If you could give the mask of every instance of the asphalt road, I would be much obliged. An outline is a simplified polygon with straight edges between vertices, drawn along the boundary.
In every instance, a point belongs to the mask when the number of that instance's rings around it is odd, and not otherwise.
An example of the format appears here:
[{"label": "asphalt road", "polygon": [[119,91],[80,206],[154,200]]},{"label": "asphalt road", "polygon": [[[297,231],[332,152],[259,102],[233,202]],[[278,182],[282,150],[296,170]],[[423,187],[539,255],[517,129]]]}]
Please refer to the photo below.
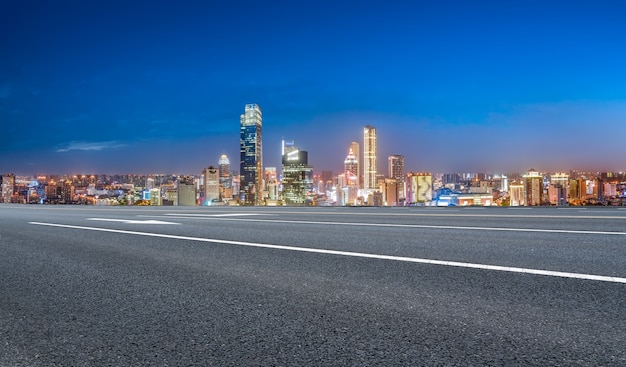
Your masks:
[{"label": "asphalt road", "polygon": [[0,205],[0,366],[490,366],[626,366],[626,210],[619,208],[341,208],[97,207]]}]

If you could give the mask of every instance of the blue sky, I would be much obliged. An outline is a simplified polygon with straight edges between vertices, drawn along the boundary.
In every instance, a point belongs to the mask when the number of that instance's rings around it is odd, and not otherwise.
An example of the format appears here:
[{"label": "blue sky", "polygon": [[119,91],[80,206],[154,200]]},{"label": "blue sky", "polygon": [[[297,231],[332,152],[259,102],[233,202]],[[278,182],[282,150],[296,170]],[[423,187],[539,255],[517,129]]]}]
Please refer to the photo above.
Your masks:
[{"label": "blue sky", "polygon": [[619,1],[389,1],[381,2],[317,1],[223,2],[157,1],[18,1],[1,4],[0,19],[0,171],[21,174],[54,173],[199,173],[205,166],[216,165],[219,155],[226,152],[234,170],[239,168],[239,117],[246,103],[259,103],[264,113],[264,165],[279,166],[281,136],[307,151],[314,169],[339,171],[351,141],[362,141],[362,127],[368,124],[378,127],[379,169],[385,171],[388,154],[405,154],[407,171],[456,172],[515,172],[535,168],[541,170],[626,170],[626,3]]}]

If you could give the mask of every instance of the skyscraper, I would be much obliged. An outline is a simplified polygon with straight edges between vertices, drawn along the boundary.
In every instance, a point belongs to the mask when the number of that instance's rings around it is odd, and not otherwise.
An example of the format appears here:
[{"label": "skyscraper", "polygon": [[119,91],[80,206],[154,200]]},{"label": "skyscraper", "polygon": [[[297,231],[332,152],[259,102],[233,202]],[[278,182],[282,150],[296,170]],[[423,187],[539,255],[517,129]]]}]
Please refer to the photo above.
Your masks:
[{"label": "skyscraper", "polygon": [[219,170],[211,166],[204,170],[204,197],[205,203],[209,204],[215,201],[219,200],[220,193],[219,176]]},{"label": "skyscraper", "polygon": [[241,157],[240,166],[240,197],[242,205],[259,205],[263,188],[262,183],[263,179],[262,174],[262,113],[260,107],[256,104],[246,104],[244,113],[240,117],[240,153]]},{"label": "skyscraper", "polygon": [[219,176],[219,184],[220,198],[223,200],[228,200],[232,198],[232,183],[230,173],[230,162],[228,157],[226,154],[222,154],[219,158],[218,162]]},{"label": "skyscraper", "polygon": [[362,159],[360,155],[360,144],[357,142],[352,142],[349,149],[351,150],[356,158],[357,162],[356,163],[356,169],[355,173],[357,177],[357,189],[361,189],[362,187],[363,182],[362,163],[361,165]]},{"label": "skyscraper", "polygon": [[308,204],[308,197],[312,189],[313,178],[312,167],[308,165],[308,152],[299,149],[293,145],[293,149],[285,152],[282,157],[282,168],[283,176],[282,183],[283,187],[282,194],[283,200],[286,205],[297,205],[299,206]]},{"label": "skyscraper", "polygon": [[376,136],[376,128],[367,124],[364,129],[364,158],[363,162],[364,180],[363,189],[369,191],[377,191],[377,186],[376,178],[377,172],[377,161],[376,157],[377,153]]},{"label": "skyscraper", "polygon": [[344,162],[344,172],[348,187],[349,186],[354,186],[358,188],[358,161],[352,149],[350,149],[348,154]]},{"label": "skyscraper", "polygon": [[526,175],[523,175],[523,179],[525,198],[525,206],[536,206],[541,205],[542,201],[543,189],[543,175],[532,168]]},{"label": "skyscraper", "polygon": [[0,177],[2,190],[1,189],[2,195],[2,202],[6,203],[10,203],[14,192],[15,179],[15,175],[11,174],[7,174],[2,177]]},{"label": "skyscraper", "polygon": [[398,202],[404,201],[405,197],[405,185],[404,162],[404,155],[389,155],[388,162],[389,176],[387,176],[396,180],[396,187],[397,191],[396,198]]}]

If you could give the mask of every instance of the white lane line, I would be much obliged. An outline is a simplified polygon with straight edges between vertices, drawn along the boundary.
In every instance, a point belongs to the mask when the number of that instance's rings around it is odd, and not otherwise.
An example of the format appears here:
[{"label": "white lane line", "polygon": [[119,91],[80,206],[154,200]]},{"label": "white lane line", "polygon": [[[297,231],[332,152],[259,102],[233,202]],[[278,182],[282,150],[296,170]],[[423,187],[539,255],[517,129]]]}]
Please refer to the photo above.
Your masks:
[{"label": "white lane line", "polygon": [[[224,214],[202,214],[199,216],[212,217],[227,217],[246,216],[261,216],[270,215],[272,214],[258,213],[228,213]],[[193,216],[193,214],[187,214],[167,213],[163,214],[166,215],[178,215],[189,216]]]},{"label": "white lane line", "polygon": [[129,224],[157,224],[176,225],[180,225],[180,223],[169,222],[154,220],[141,220],[123,219],[101,218],[86,218],[86,220],[93,221],[119,222]]},{"label": "white lane line", "polygon": [[243,218],[232,219],[212,217],[200,214],[187,214],[179,215],[168,215],[168,218],[184,219],[189,217],[198,218],[204,218],[210,220],[224,220],[254,222],[276,223],[285,224],[302,224],[325,225],[373,227],[388,227],[411,228],[434,229],[476,230],[489,231],[518,232],[545,233],[589,234],[598,235],[626,235],[626,232],[600,231],[569,230],[553,229],[512,228],[488,227],[441,226],[435,225],[399,224],[373,223],[349,222],[306,221],[296,220],[249,219]]},{"label": "white lane line", "polygon": [[293,251],[363,258],[397,261],[415,263],[446,266],[518,273],[577,279],[591,280],[618,283],[626,283],[626,278],[578,273],[565,272],[536,269],[503,266],[428,259],[364,253],[301,247],[268,244],[194,237],[123,230],[58,224],[37,222],[29,222],[29,224],[54,227],[87,230],[144,236],[213,243],[225,244],[241,246],[272,249]]}]

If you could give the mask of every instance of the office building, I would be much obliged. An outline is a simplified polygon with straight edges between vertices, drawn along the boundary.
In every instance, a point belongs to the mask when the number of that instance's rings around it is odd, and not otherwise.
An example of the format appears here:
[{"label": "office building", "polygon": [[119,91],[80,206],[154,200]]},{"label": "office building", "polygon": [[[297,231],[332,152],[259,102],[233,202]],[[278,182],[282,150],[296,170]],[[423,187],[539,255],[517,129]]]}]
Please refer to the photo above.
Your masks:
[{"label": "office building", "polygon": [[293,147],[290,151],[286,151],[282,158],[282,170],[283,174],[282,181],[282,198],[285,205],[301,206],[310,204],[309,195],[312,189],[313,181],[313,176],[312,167],[308,165],[308,152]]},{"label": "office building", "polygon": [[15,175],[11,174],[5,174],[0,178],[2,183],[1,189],[2,195],[2,202],[6,203],[10,203],[11,201],[11,197],[12,197],[14,193],[15,181]]},{"label": "office building", "polygon": [[388,158],[388,171],[389,169],[388,177],[394,179],[395,179],[397,192],[395,196],[397,201],[395,204],[388,204],[391,205],[398,205],[405,200],[405,184],[404,161],[404,155],[390,155]]},{"label": "office building", "polygon": [[520,182],[512,182],[509,186],[509,206],[526,206],[526,198],[524,194],[524,185]]},{"label": "office building", "polygon": [[364,154],[363,163],[364,179],[363,188],[366,192],[370,192],[378,190],[376,177],[377,175],[377,157],[376,128],[370,125],[364,126]]},{"label": "office building", "polygon": [[344,171],[346,182],[346,186],[354,186],[358,188],[358,160],[351,148],[344,162]]},{"label": "office building", "polygon": [[352,142],[349,148],[353,153],[356,159],[356,172],[355,172],[357,179],[357,189],[362,189],[363,187],[363,180],[362,163],[362,158],[360,155],[360,144],[357,142]]},{"label": "office building", "polygon": [[532,168],[526,175],[523,175],[523,180],[525,200],[525,206],[540,206],[543,200],[543,175]]},{"label": "office building", "polygon": [[[173,205],[185,206],[195,206],[197,198],[196,195],[196,187],[194,177],[190,176],[186,176],[182,177],[179,177],[177,184],[177,188],[175,196],[177,203]],[[172,199],[172,197],[168,197],[168,200]]]},{"label": "office building", "polygon": [[247,104],[243,113],[240,117],[240,153],[241,157],[240,164],[240,200],[242,205],[259,205],[263,189],[262,165],[262,113],[260,107],[256,104]]},{"label": "office building", "polygon": [[407,178],[406,182],[407,188],[407,195],[406,200],[409,204],[428,203],[432,200],[432,196],[433,192],[432,187],[432,173],[411,173],[407,174]]},{"label": "office building", "polygon": [[218,161],[219,179],[219,187],[220,199],[224,201],[232,198],[232,182],[230,172],[230,162],[228,156],[225,154],[221,154]]},{"label": "office building", "polygon": [[219,170],[212,165],[204,170],[204,204],[210,205],[211,203],[219,201],[220,197]]}]

